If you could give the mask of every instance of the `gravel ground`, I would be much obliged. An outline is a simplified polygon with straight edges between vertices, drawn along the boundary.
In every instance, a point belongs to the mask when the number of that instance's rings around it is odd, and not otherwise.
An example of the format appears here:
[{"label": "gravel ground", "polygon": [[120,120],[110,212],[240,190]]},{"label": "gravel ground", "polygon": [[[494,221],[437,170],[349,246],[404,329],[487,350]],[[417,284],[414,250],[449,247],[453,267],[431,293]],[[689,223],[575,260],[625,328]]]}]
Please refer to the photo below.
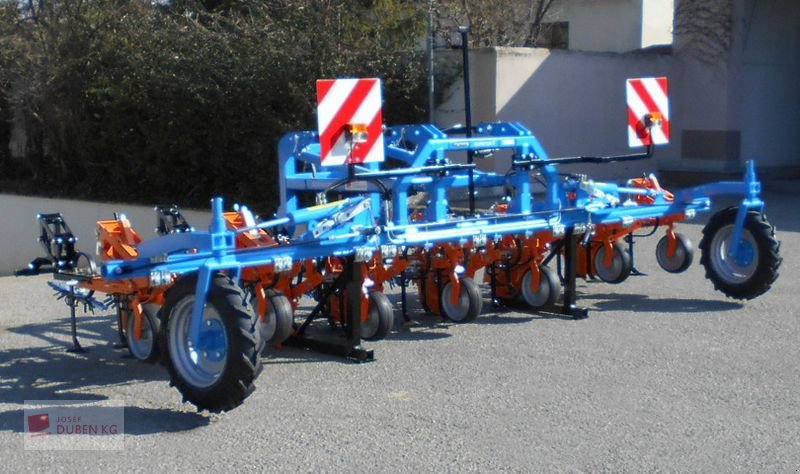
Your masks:
[{"label": "gravel ground", "polygon": [[[637,248],[636,265],[648,276],[634,277],[619,285],[591,282],[580,283],[580,303],[590,309],[590,318],[578,321],[532,313],[520,308],[499,311],[488,307],[475,324],[453,325],[423,314],[415,302],[412,307],[414,322],[398,326],[387,340],[369,344],[376,354],[376,362],[360,365],[296,349],[275,350],[268,358],[256,392],[240,407],[221,416],[195,412],[168,383],[163,367],[134,362],[112,346],[115,331],[110,313],[80,316],[79,334],[89,354],[66,354],[69,332],[68,308],[53,299],[45,277],[0,278],[0,457],[3,471],[222,471],[343,472],[392,471],[634,472],[653,471],[730,472],[797,472],[800,464],[800,345],[798,248],[800,244],[800,219],[789,193],[768,194],[772,222],[778,225],[784,259],[780,278],[768,294],[743,304],[714,291],[697,261],[685,274],[671,275],[658,269],[653,253],[657,238],[644,239]],[[125,403],[125,450],[117,452],[31,451],[23,450],[23,401],[37,399],[122,399]],[[688,223],[681,228],[697,244],[701,225]]]}]

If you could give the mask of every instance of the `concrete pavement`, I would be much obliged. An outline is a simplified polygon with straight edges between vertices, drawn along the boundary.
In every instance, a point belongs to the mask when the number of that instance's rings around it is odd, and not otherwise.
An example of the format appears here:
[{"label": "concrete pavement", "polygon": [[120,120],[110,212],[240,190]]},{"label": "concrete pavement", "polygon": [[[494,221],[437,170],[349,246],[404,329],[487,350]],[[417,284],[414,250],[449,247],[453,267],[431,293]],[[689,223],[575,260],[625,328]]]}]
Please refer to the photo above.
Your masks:
[{"label": "concrete pavement", "polygon": [[[24,472],[45,470],[163,472],[177,471],[424,472],[506,471],[513,472],[627,472],[660,471],[719,472],[795,472],[800,466],[800,270],[796,262],[800,243],[800,218],[791,193],[767,194],[769,217],[778,227],[784,261],[779,279],[769,293],[748,303],[731,300],[714,291],[695,255],[695,264],[685,274],[671,275],[659,270],[653,253],[657,238],[644,239],[637,247],[636,264],[648,276],[631,278],[619,285],[591,282],[580,284],[580,303],[590,308],[590,318],[579,321],[543,316],[518,307],[506,312],[487,308],[475,324],[454,325],[426,315],[414,302],[414,323],[399,326],[386,340],[368,345],[376,351],[376,362],[358,365],[295,349],[276,350],[267,361],[256,392],[239,408],[223,415],[198,414],[169,386],[163,367],[135,362],[113,347],[113,317],[106,312],[80,317],[80,336],[89,354],[66,354],[69,326],[67,307],[51,298],[45,277],[0,278],[0,455],[3,471]],[[120,399],[126,402],[126,438],[123,452],[23,451],[23,401],[27,399]],[[700,241],[701,224],[680,226],[696,245]]]}]

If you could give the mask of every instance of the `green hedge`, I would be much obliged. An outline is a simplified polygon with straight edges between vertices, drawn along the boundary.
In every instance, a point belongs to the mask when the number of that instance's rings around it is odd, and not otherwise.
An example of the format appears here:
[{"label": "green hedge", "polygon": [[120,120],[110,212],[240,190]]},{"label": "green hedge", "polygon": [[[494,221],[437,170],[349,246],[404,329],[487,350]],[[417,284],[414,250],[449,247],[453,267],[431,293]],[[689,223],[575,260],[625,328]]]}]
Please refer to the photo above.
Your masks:
[{"label": "green hedge", "polygon": [[425,60],[420,44],[426,22],[425,2],[391,1],[300,0],[175,2],[161,8],[139,0],[47,0],[41,10],[20,12],[14,4],[2,4],[0,40],[0,115],[7,126],[0,128],[0,138],[8,139],[8,123],[15,110],[24,114],[28,139],[25,159],[12,159],[4,148],[0,156],[2,190],[66,197],[149,203],[168,202],[205,207],[212,195],[223,195],[228,202],[245,202],[265,213],[277,207],[276,143],[287,130],[315,129],[315,80],[324,77],[380,77],[384,79],[385,121],[392,123],[418,122],[426,117]]}]

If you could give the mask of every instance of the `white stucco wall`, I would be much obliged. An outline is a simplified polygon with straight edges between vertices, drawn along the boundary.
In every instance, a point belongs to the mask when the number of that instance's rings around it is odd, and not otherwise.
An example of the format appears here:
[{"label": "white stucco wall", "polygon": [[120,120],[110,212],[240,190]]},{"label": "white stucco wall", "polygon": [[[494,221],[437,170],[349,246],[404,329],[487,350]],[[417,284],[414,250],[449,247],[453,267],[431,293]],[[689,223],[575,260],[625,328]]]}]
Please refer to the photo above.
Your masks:
[{"label": "white stucco wall", "polygon": [[[152,206],[139,206],[120,204],[97,203],[82,201],[17,196],[0,194],[0,220],[3,224],[0,228],[0,275],[10,275],[15,270],[26,266],[34,258],[45,255],[38,241],[39,227],[36,217],[38,213],[51,213],[60,212],[78,239],[77,249],[94,256],[96,249],[96,238],[95,229],[97,220],[113,219],[113,212],[124,213],[142,238],[146,240],[156,237],[155,230],[157,219]],[[210,222],[210,212],[189,210],[183,210],[186,220],[197,229],[206,229]]]},{"label": "white stucco wall", "polygon": [[[494,104],[488,110],[473,99],[473,116],[485,121],[500,120],[519,121],[531,129],[551,156],[565,156],[628,153],[625,84],[626,78],[653,75],[669,75],[671,71],[671,60],[669,56],[598,53],[522,48],[496,48],[475,53],[473,69],[483,71],[472,75],[474,99],[484,91],[493,90]],[[674,144],[659,148],[654,161],[622,163],[607,166],[583,166],[570,168],[584,170],[603,179],[630,175],[639,176],[643,170],[653,170],[677,156],[677,149]],[[437,123],[443,126],[463,122],[463,89],[457,84],[444,104],[437,111]],[[508,170],[508,159],[497,158],[487,163],[478,163],[482,168],[502,172]],[[493,68],[483,63],[490,61],[496,62]],[[494,70],[494,76],[485,72]]]},{"label": "white stucco wall", "polygon": [[767,165],[780,165],[789,158],[793,158],[796,165],[800,165],[800,147],[790,131],[800,130],[800,88],[797,83],[800,76],[800,3],[796,0],[782,0],[760,1],[748,0],[737,5],[741,15],[749,18],[734,24],[737,40],[733,47],[741,50],[740,96],[731,102],[738,104],[742,133],[742,155],[757,157]]}]

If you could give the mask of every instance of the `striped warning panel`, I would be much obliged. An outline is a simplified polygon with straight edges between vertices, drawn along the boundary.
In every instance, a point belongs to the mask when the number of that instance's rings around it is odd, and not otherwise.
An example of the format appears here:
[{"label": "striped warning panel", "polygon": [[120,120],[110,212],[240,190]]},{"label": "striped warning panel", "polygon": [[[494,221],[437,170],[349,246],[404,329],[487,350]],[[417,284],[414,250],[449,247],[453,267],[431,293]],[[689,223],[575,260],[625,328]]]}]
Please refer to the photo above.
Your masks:
[{"label": "striped warning panel", "polygon": [[[670,123],[668,93],[668,81],[666,77],[628,79],[626,83],[626,93],[628,112],[628,134],[630,147],[664,144],[669,143],[670,133]],[[652,127],[647,127],[646,118],[649,116],[657,119]]]},{"label": "striped warning panel", "polygon": [[[335,165],[380,162],[384,160],[384,146],[382,126],[382,101],[380,80],[375,77],[365,79],[351,79],[317,80],[317,110],[321,160],[321,164],[326,166]],[[358,138],[354,138],[353,129],[358,131]]]}]

